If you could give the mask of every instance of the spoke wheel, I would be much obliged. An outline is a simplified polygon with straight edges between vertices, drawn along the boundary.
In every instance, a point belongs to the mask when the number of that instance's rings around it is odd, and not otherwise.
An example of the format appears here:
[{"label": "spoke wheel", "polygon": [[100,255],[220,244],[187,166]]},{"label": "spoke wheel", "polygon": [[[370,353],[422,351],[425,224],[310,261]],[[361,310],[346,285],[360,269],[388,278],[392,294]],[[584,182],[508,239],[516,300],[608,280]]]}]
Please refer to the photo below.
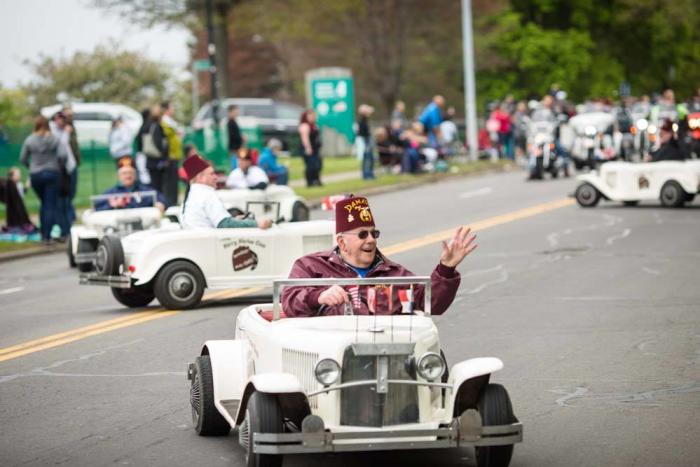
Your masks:
[{"label": "spoke wheel", "polygon": [[213,382],[210,356],[204,355],[196,358],[191,377],[190,400],[193,424],[196,432],[201,436],[220,436],[227,435],[230,431],[230,425],[216,409],[214,402]]},{"label": "spoke wheel", "polygon": [[[247,404],[245,420],[239,429],[239,441],[246,451],[246,463],[247,467],[281,467],[284,456],[279,455],[257,454],[253,452],[254,440],[254,433],[279,433],[283,432],[283,420],[281,411],[277,400],[274,395],[254,392],[250,397]],[[243,439],[240,438],[242,433]]]}]

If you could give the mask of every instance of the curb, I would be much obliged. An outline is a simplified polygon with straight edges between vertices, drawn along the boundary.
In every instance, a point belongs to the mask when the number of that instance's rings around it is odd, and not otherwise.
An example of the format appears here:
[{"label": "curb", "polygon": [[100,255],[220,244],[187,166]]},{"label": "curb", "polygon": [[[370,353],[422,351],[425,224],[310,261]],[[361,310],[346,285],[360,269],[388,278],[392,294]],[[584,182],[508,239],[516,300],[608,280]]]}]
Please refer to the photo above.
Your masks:
[{"label": "curb", "polygon": [[[419,178],[410,182],[403,182],[392,185],[373,187],[362,191],[362,195],[376,195],[413,188],[456,178],[477,176],[495,173],[509,172],[518,169],[517,164],[509,164],[498,167],[490,168],[464,173],[453,173],[427,174]],[[61,244],[57,244],[49,247],[41,246],[12,252],[0,253],[0,263],[36,256],[60,253],[65,252],[65,245]],[[321,208],[323,197],[308,200],[307,203],[311,209],[316,209]]]},{"label": "curb", "polygon": [[65,244],[58,244],[53,246],[39,246],[11,252],[0,253],[0,263],[2,263],[22,259],[29,257],[66,252],[66,248]]},{"label": "curb", "polygon": [[[509,172],[519,169],[518,165],[514,163],[496,167],[464,173],[453,173],[427,174],[416,180],[409,182],[402,182],[391,185],[374,187],[368,188],[362,191],[362,196],[383,194],[412,188],[458,178],[465,178],[490,174]],[[309,207],[313,209],[320,208],[325,197],[315,198],[307,200]]]}]

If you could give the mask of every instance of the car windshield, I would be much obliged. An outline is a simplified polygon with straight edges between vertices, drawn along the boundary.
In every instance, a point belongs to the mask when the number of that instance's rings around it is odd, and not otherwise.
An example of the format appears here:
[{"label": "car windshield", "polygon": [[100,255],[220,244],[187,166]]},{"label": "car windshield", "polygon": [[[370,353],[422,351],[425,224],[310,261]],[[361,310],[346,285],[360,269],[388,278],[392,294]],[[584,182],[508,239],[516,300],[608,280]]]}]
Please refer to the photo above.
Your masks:
[{"label": "car windshield", "polygon": [[300,116],[304,109],[299,106],[290,104],[280,103],[275,104],[277,118],[282,119],[299,120]]},{"label": "car windshield", "polygon": [[112,121],[112,115],[108,113],[104,112],[94,111],[83,111],[81,112],[74,112],[73,120],[78,121]]}]

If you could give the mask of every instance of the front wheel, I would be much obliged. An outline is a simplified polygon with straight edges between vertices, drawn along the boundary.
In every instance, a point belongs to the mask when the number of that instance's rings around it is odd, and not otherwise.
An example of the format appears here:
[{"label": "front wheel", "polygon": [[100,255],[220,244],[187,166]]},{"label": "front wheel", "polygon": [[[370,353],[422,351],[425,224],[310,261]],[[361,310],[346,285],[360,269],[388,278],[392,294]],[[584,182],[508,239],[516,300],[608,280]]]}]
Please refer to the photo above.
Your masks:
[{"label": "front wheel", "polygon": [[220,436],[227,435],[230,431],[230,425],[217,410],[214,403],[213,377],[210,356],[204,355],[196,358],[190,376],[191,383],[190,394],[190,401],[191,405],[193,422],[195,430],[200,436]]},{"label": "front wheel", "polygon": [[67,248],[67,252],[69,267],[74,269],[77,265],[73,252],[73,244],[72,235],[68,235]]},{"label": "front wheel", "polygon": [[143,287],[135,287],[127,289],[113,287],[111,290],[114,297],[121,304],[131,308],[135,308],[144,307],[151,303],[155,297],[154,293],[151,289]]},{"label": "front wheel", "polygon": [[275,396],[269,394],[254,392],[249,398],[246,410],[245,418],[239,429],[239,442],[246,451],[246,463],[247,467],[280,467],[284,458],[280,455],[259,454],[253,453],[254,439],[254,433],[281,433],[283,430],[283,420],[281,410],[278,402]]},{"label": "front wheel", "polygon": [[[488,384],[483,390],[479,398],[477,405],[484,426],[508,425],[518,421],[513,413],[511,402],[507,392],[503,386],[496,384]],[[491,446],[483,446],[475,448],[476,459],[477,467],[507,467],[511,459],[514,445]]]},{"label": "front wheel", "polygon": [[600,193],[594,186],[589,183],[583,183],[576,189],[575,196],[576,200],[581,207],[587,208],[596,206],[599,201],[600,197]]},{"label": "front wheel", "polygon": [[160,270],[156,277],[154,291],[159,302],[165,307],[169,309],[185,309],[194,307],[199,303],[204,292],[205,284],[205,280],[199,268],[193,264],[182,260],[179,260],[169,263]]}]

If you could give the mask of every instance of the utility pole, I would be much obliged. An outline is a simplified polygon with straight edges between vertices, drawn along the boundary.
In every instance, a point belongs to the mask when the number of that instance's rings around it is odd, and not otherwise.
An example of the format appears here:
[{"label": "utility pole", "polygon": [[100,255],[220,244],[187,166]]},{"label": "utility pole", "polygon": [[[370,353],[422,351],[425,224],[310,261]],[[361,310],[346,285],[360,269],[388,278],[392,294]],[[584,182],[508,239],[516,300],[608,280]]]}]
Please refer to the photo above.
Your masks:
[{"label": "utility pole", "polygon": [[205,5],[206,13],[207,40],[208,44],[207,48],[210,66],[209,68],[211,88],[211,93],[213,117],[215,129],[218,129],[219,123],[219,111],[218,113],[219,103],[217,86],[216,67],[216,48],[214,40],[212,10],[212,0],[206,0]]},{"label": "utility pole", "polygon": [[466,142],[468,146],[470,159],[475,162],[478,158],[478,143],[475,90],[474,58],[473,37],[471,9],[471,0],[462,0],[462,22],[463,44],[463,54],[465,102],[466,136]]}]

